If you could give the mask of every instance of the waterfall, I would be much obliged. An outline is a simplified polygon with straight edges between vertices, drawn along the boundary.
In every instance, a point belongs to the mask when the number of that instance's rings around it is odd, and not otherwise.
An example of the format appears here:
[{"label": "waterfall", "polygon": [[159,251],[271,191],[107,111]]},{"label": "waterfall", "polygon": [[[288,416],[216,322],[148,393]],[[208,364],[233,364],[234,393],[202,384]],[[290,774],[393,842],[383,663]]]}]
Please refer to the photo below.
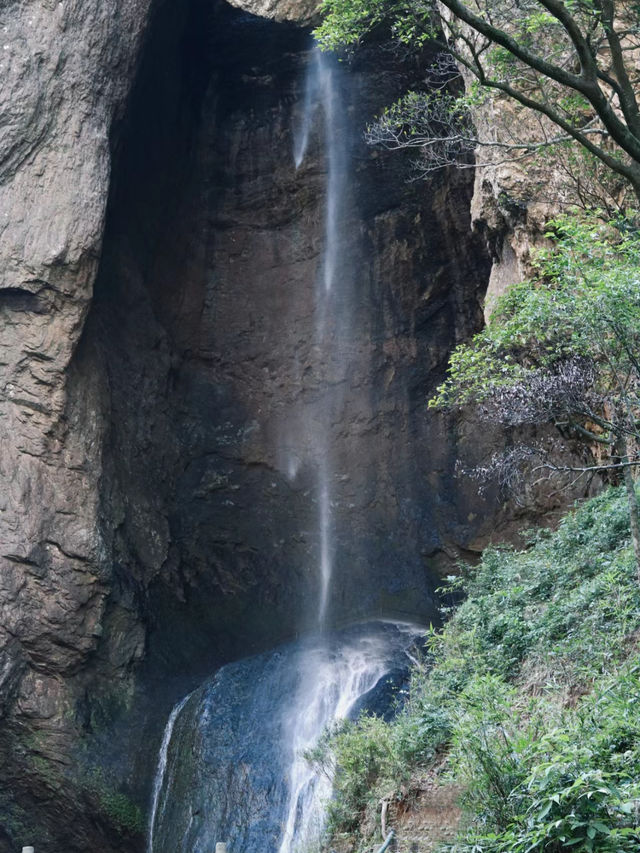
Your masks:
[{"label": "waterfall", "polygon": [[320,628],[324,627],[326,620],[327,607],[333,567],[331,548],[331,534],[330,497],[328,480],[329,476],[329,461],[327,457],[320,463],[319,482],[319,527],[320,549],[320,592],[318,608],[318,622]]},{"label": "waterfall", "polygon": [[164,783],[167,765],[168,752],[175,723],[180,713],[190,697],[190,693],[174,706],[171,712],[164,731],[154,781],[149,823],[148,830],[148,838],[147,853],[153,853],[154,831],[160,798]]},{"label": "waterfall", "polygon": [[[315,312],[315,342],[319,365],[333,360],[339,367],[339,373],[325,389],[325,401],[321,418],[307,438],[313,450],[317,472],[317,490],[319,546],[319,586],[317,623],[321,631],[327,620],[333,570],[332,481],[334,475],[331,451],[333,440],[331,432],[331,412],[340,402],[341,386],[344,381],[346,364],[344,353],[349,324],[344,315],[346,303],[344,288],[349,279],[344,270],[345,260],[341,251],[340,224],[344,211],[347,183],[347,148],[341,120],[344,114],[339,85],[340,79],[338,63],[335,58],[314,47],[306,76],[302,116],[294,136],[294,160],[297,170],[302,166],[308,150],[312,133],[320,122],[327,172],[325,201],[323,250],[316,289]],[[342,268],[343,275],[339,278],[338,271]],[[343,292],[337,292],[341,284]]]},{"label": "waterfall", "polygon": [[321,109],[324,120],[324,144],[328,167],[327,172],[325,219],[325,241],[322,280],[327,294],[332,290],[339,261],[339,233],[338,229],[344,196],[346,156],[344,141],[335,131],[342,106],[337,84],[338,70],[336,59],[315,47],[307,75],[302,120],[294,138],[294,161],[297,169],[301,166],[305,158],[316,113]]},{"label": "waterfall", "polygon": [[339,632],[330,631],[339,502],[335,484],[350,475],[347,462],[337,462],[335,425],[347,384],[353,325],[353,262],[348,259],[343,240],[350,177],[347,114],[341,96],[345,78],[336,60],[314,48],[307,70],[299,120],[294,133],[293,160],[297,170],[302,168],[313,144],[321,151],[326,168],[321,250],[315,280],[306,283],[313,291],[314,320],[313,363],[300,366],[300,385],[313,392],[314,402],[298,423],[284,423],[277,442],[283,470],[292,481],[303,468],[314,472],[313,494],[317,510],[316,533],[317,553],[313,575],[312,613],[300,614],[300,624],[316,633],[270,652],[225,666],[195,692],[187,708],[184,700],[172,712],[163,740],[154,789],[148,853],[208,853],[218,841],[228,842],[230,853],[311,853],[323,832],[326,801],[331,797],[332,781],[306,761],[305,752],[314,747],[327,727],[364,709],[386,710],[392,701],[386,683],[394,672],[396,685],[407,674],[408,650],[421,630],[405,624],[374,622]]},{"label": "waterfall", "polygon": [[[341,386],[345,378],[344,333],[348,326],[339,315],[339,306],[345,304],[344,293],[338,290],[348,285],[348,276],[337,277],[337,272],[344,264],[339,236],[347,182],[347,155],[345,139],[340,127],[343,110],[339,91],[337,62],[315,46],[307,73],[302,118],[294,140],[294,159],[297,170],[303,165],[314,125],[322,122],[322,137],[327,171],[324,222],[324,246],[316,290],[315,313],[315,341],[319,364],[333,362],[339,365],[339,373],[325,389],[325,405],[309,441],[316,455],[319,555],[319,592],[317,604],[317,624],[321,633],[326,628],[333,573],[334,535],[332,520],[332,492],[333,472],[331,420],[332,411],[340,402]],[[322,830],[322,802],[328,798],[331,788],[330,779],[321,778],[305,758],[305,752],[315,745],[327,726],[346,716],[359,696],[368,690],[381,677],[380,662],[374,655],[368,666],[360,650],[347,649],[339,659],[330,656],[322,643],[311,658],[301,661],[303,675],[286,722],[291,745],[287,812],[283,836],[278,853],[293,853],[306,847]]]},{"label": "waterfall", "polygon": [[350,716],[359,699],[374,687],[388,671],[390,667],[388,637],[372,631],[349,640],[335,653],[327,643],[321,642],[300,660],[302,676],[296,699],[285,720],[285,728],[291,732],[291,765],[289,783],[290,792],[283,836],[278,853],[292,853],[309,850],[314,843],[318,842],[322,832],[325,807],[331,793],[331,781],[326,775],[320,774],[305,757],[305,753],[316,745],[327,727]]}]

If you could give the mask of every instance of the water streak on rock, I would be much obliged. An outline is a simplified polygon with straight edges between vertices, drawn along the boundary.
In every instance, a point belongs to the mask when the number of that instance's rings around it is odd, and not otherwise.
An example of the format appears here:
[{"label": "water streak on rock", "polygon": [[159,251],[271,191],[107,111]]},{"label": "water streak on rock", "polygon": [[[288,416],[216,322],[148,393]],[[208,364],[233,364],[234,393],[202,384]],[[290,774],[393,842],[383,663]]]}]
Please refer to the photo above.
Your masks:
[{"label": "water streak on rock", "polygon": [[154,782],[148,832],[148,838],[147,853],[153,853],[154,835],[154,831],[160,798],[164,784],[166,774],[168,750],[176,720],[189,698],[190,694],[176,704],[172,710],[164,730]]}]

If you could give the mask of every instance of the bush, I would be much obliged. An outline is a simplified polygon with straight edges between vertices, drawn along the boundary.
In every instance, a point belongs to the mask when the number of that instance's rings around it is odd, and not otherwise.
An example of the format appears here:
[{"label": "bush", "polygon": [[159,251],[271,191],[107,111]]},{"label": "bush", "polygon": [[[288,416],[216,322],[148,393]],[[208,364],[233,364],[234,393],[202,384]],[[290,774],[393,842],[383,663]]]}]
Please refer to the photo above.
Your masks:
[{"label": "bush", "polygon": [[605,682],[576,709],[559,710],[546,701],[537,701],[519,714],[517,697],[486,677],[470,690],[476,701],[463,700],[464,713],[456,728],[452,764],[458,780],[466,782],[466,799],[476,819],[463,844],[457,843],[455,850],[511,851],[518,853],[565,850],[618,852],[639,850],[640,842],[637,814],[640,803],[640,721],[637,713],[640,700],[640,667],[625,667],[613,678]]},{"label": "bush", "polygon": [[334,797],[328,807],[328,832],[349,832],[355,830],[365,809],[375,798],[376,784],[382,779],[395,777],[400,769],[395,760],[393,741],[389,736],[389,726],[383,719],[372,715],[364,715],[355,723],[349,720],[343,721],[331,731],[327,731],[316,747],[307,754],[307,758],[333,777]]},{"label": "bush", "polygon": [[409,787],[445,756],[448,778],[463,788],[468,827],[450,851],[533,853],[537,851],[627,851],[640,849],[637,815],[640,805],[640,668],[635,661],[635,637],[640,625],[640,595],[630,543],[625,495],[613,488],[567,516],[556,531],[531,533],[527,549],[494,548],[487,550],[479,567],[451,585],[464,587],[467,596],[441,632],[428,638],[429,662],[416,665],[404,707],[391,723],[370,716],[346,725],[324,739],[320,752],[336,771],[335,797],[331,807],[331,832],[356,832],[365,811],[375,806],[380,796]]}]

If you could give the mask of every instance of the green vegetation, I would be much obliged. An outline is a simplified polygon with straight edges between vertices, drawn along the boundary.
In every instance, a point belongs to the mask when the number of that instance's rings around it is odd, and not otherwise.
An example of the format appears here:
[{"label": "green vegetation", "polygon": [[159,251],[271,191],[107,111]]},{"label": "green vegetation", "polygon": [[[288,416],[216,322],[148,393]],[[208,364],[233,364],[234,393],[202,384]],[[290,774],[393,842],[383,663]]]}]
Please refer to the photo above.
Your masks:
[{"label": "green vegetation", "polygon": [[[366,35],[382,30],[403,48],[420,51],[428,41],[442,50],[431,69],[426,69],[430,89],[440,91],[454,80],[457,69],[463,69],[468,90],[482,89],[485,99],[510,102],[502,132],[495,133],[495,111],[491,112],[492,133],[470,139],[468,122],[457,122],[458,107],[447,120],[439,98],[424,99],[420,115],[397,104],[393,116],[385,115],[373,128],[373,141],[392,148],[408,146],[421,148],[423,172],[466,159],[472,143],[490,149],[506,161],[520,160],[571,142],[600,163],[606,174],[599,195],[615,206],[618,189],[608,184],[611,174],[628,182],[640,199],[640,111],[637,94],[640,82],[633,56],[640,42],[637,21],[637,4],[628,0],[534,0],[524,3],[514,0],[341,0],[324,0],[325,19],[316,34],[322,46],[332,50],[357,45]],[[579,197],[584,197],[584,179],[579,168],[570,175]]]},{"label": "green vegetation", "polygon": [[405,801],[428,785],[461,792],[464,815],[455,843],[443,842],[442,849],[466,853],[527,853],[568,850],[618,853],[640,849],[640,659],[636,650],[640,636],[640,544],[637,494],[631,471],[640,464],[640,237],[628,221],[605,223],[594,215],[576,214],[550,223],[551,247],[538,255],[534,279],[514,285],[500,301],[486,328],[452,354],[448,376],[430,405],[443,408],[474,404],[480,416],[509,428],[554,423],[565,438],[579,439],[602,450],[587,461],[559,465],[544,446],[513,446],[506,456],[494,457],[482,475],[497,475],[509,486],[512,467],[579,476],[599,470],[621,476],[625,487],[611,490],[569,514],[556,531],[531,534],[527,549],[488,548],[477,570],[462,568],[462,577],[450,579],[449,592],[464,597],[441,633],[430,635],[425,662],[415,668],[406,704],[392,723],[369,717],[329,733],[312,758],[336,770],[335,799],[330,808],[330,833],[347,836],[352,849],[366,849],[381,798]]},{"label": "green vegetation", "polygon": [[114,784],[107,776],[104,770],[95,767],[87,776],[86,788],[96,799],[100,809],[119,831],[129,834],[140,834],[146,831],[142,811],[127,795],[115,788]]},{"label": "green vegetation", "polygon": [[640,661],[636,650],[640,620],[640,594],[630,542],[625,493],[613,488],[567,516],[557,531],[532,534],[527,549],[494,548],[487,550],[479,567],[450,582],[454,592],[461,586],[467,597],[454,611],[443,632],[429,636],[427,660],[415,668],[406,702],[396,719],[388,723],[368,716],[327,736],[314,755],[316,761],[336,767],[336,795],[330,811],[330,831],[335,839],[346,835],[355,849],[369,849],[367,832],[382,796],[405,798],[430,774],[441,786],[454,784],[461,789],[464,817],[457,842],[442,848],[461,853],[524,853],[536,851],[628,851],[640,849]]},{"label": "green vegetation", "polygon": [[479,414],[506,427],[552,423],[561,428],[566,435],[606,449],[602,460],[559,468],[541,447],[520,448],[492,461],[486,472],[509,484],[515,468],[535,456],[539,467],[555,473],[590,474],[596,470],[622,473],[627,490],[633,543],[640,577],[640,517],[631,470],[640,463],[637,447],[640,437],[640,237],[624,221],[606,225],[593,216],[574,216],[552,221],[548,236],[557,238],[553,248],[538,254],[536,278],[513,285],[498,303],[486,328],[468,343],[458,347],[451,357],[448,378],[429,405],[442,408],[470,403],[481,404]]},{"label": "green vegetation", "polygon": [[[595,217],[575,214],[551,221],[546,236],[555,240],[552,248],[538,253],[534,266],[536,278],[514,284],[497,304],[486,328],[469,343],[458,347],[450,359],[449,376],[430,405],[447,406],[490,400],[497,389],[519,387],[523,383],[530,384],[543,370],[550,372],[570,358],[587,359],[594,370],[593,378],[600,393],[593,403],[602,407],[625,410],[637,403],[635,383],[640,377],[636,356],[640,343],[640,237],[623,222],[606,226]],[[599,433],[587,437],[599,441],[613,427],[605,418]],[[576,418],[602,418],[590,409]]]}]

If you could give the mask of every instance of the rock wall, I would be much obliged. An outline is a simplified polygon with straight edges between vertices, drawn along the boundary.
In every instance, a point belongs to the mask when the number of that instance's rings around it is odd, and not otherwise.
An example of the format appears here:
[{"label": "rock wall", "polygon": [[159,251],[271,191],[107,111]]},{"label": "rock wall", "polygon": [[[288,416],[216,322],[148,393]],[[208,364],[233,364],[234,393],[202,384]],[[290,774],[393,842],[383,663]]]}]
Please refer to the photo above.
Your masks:
[{"label": "rock wall", "polygon": [[[297,424],[303,411],[313,420],[324,401],[317,384],[335,369],[331,362],[313,366],[313,291],[322,248],[326,164],[319,139],[314,137],[309,158],[297,173],[292,162],[292,132],[302,105],[309,36],[290,27],[269,25],[221,7],[215,16],[195,6],[181,43],[173,43],[179,23],[167,12],[142,71],[114,188],[100,276],[77,365],[84,375],[105,376],[109,409],[101,494],[102,531],[122,586],[140,605],[148,642],[142,676],[148,693],[159,676],[162,713],[181,688],[167,691],[167,677],[176,673],[205,674],[219,662],[278,641],[300,628],[300,613],[314,592],[318,559],[317,506],[311,470],[301,470],[293,483],[280,447],[285,424]],[[407,163],[369,151],[358,133],[371,114],[410,82],[410,73],[374,53],[362,55],[344,81],[345,117],[338,131],[348,134],[355,178],[344,223],[346,254],[359,264],[355,311],[362,322],[356,335],[344,406],[336,415],[339,435],[337,578],[345,578],[332,608],[335,621],[374,613],[432,615],[435,579],[429,568],[445,550],[455,555],[483,524],[480,499],[452,488],[456,436],[442,420],[426,419],[426,397],[443,368],[450,345],[479,324],[486,260],[482,243],[469,235],[470,186],[458,172],[434,183],[429,192],[406,181]],[[309,382],[299,383],[301,364],[312,374]]]},{"label": "rock wall", "polygon": [[[100,255],[111,168],[111,147],[135,70],[148,15],[148,0],[69,1],[13,0],[2,4],[0,16],[2,38],[0,108],[0,473],[0,708],[2,719],[0,818],[0,849],[12,849],[29,840],[31,827],[53,820],[61,826],[75,819],[76,809],[65,810],[65,795],[53,792],[54,767],[65,767],[70,759],[58,741],[71,731],[69,688],[96,649],[110,584],[98,522],[100,449],[105,422],[91,382],[81,400],[69,396],[73,356],[86,318]],[[74,830],[71,826],[60,833],[58,849]],[[39,748],[39,734],[46,732],[48,744],[43,753]]]},{"label": "rock wall", "polygon": [[302,25],[310,25],[318,20],[320,2],[317,0],[233,0],[232,5],[237,7],[253,15],[278,21],[292,21]]}]

